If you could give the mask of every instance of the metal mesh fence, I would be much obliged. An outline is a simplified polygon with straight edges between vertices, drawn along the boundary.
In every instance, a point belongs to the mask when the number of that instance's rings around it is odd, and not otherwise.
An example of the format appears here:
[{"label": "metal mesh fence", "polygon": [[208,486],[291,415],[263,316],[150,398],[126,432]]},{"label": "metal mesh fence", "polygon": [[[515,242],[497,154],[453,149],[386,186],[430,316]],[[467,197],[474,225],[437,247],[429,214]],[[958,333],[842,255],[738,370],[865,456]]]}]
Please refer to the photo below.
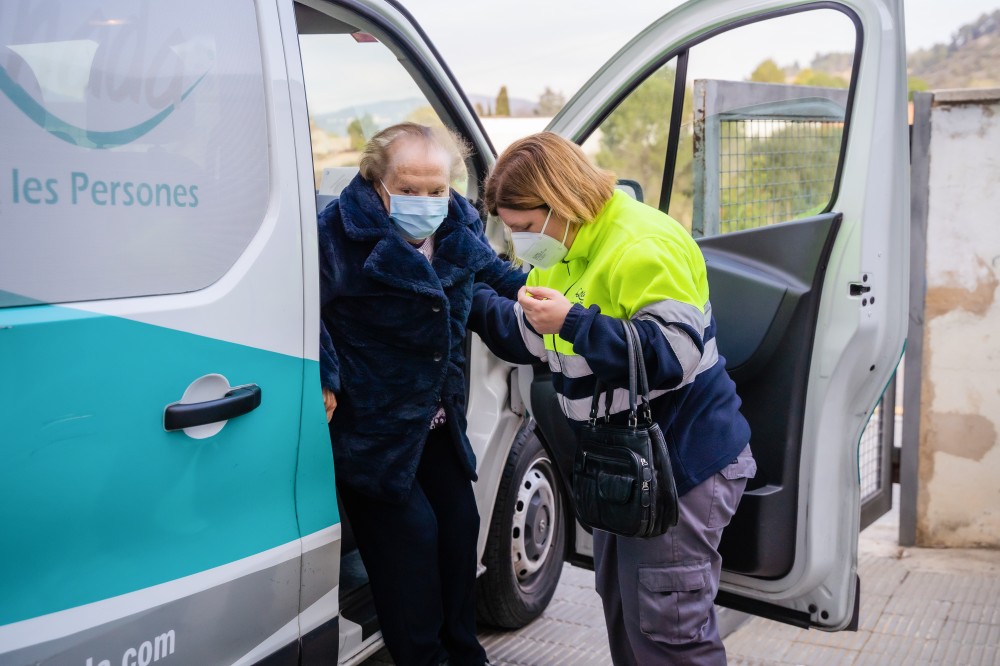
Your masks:
[{"label": "metal mesh fence", "polygon": [[881,401],[874,411],[862,435],[859,446],[859,469],[861,498],[862,502],[880,491],[882,487],[883,472],[882,467],[883,462],[882,449],[883,438],[882,427],[883,422],[882,413],[883,406]]},{"label": "metal mesh fence", "polygon": [[827,205],[833,191],[844,124],[838,121],[794,119],[746,118],[727,118],[720,121],[719,150],[719,229],[721,233],[763,226],[817,214]]}]

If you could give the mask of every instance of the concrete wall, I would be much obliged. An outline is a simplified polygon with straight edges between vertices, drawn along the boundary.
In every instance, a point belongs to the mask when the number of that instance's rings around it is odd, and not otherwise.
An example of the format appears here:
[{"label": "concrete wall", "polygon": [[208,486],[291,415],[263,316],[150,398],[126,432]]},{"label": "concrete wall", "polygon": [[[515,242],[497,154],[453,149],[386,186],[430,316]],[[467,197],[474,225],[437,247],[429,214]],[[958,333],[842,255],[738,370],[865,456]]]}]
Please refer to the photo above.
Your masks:
[{"label": "concrete wall", "polygon": [[1000,90],[937,91],[916,105],[914,141],[925,141],[924,151],[914,145],[913,197],[925,196],[926,243],[923,265],[912,265],[913,277],[923,288],[922,317],[922,353],[919,364],[919,450],[915,529],[916,545],[954,547],[1000,547],[1000,296]]}]

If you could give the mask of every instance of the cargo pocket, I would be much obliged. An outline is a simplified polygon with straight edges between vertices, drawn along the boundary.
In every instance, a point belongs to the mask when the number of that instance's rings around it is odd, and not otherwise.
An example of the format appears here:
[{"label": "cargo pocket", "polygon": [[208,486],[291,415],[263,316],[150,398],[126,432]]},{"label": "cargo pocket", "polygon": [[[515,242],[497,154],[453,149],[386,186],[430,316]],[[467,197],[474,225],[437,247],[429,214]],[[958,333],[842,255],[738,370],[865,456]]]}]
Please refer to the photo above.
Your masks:
[{"label": "cargo pocket", "polygon": [[691,642],[699,637],[707,624],[713,603],[710,580],[710,562],[706,560],[701,562],[643,567],[639,569],[638,603],[640,627],[643,633],[655,641],[676,644]]},{"label": "cargo pocket", "polygon": [[756,462],[752,455],[748,444],[734,461],[719,472],[728,480],[735,480],[743,478],[751,479],[755,477],[757,470]]}]

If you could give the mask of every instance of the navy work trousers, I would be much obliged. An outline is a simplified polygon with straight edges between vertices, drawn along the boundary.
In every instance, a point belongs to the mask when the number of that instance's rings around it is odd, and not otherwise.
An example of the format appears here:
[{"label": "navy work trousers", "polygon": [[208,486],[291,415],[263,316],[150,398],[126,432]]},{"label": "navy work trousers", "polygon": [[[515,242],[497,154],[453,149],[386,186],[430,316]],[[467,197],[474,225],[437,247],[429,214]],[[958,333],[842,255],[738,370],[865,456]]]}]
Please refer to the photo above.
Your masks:
[{"label": "navy work trousers", "polygon": [[482,666],[486,661],[486,655],[476,636],[474,591],[476,582],[479,517],[471,482],[462,471],[447,426],[430,430],[410,495],[403,504],[378,501],[345,487],[340,489],[342,503],[352,526],[361,556],[368,573],[376,610],[385,643],[395,663],[400,666],[436,665],[448,659],[449,666]]}]

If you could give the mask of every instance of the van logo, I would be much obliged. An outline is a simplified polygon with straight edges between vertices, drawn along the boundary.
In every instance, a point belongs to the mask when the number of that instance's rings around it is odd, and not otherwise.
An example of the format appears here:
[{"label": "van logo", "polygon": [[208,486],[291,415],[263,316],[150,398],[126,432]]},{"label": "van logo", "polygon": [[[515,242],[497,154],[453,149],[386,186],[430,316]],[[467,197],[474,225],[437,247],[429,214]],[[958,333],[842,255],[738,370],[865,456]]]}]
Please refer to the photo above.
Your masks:
[{"label": "van logo", "polygon": [[136,140],[148,133],[165,120],[194,90],[206,76],[207,72],[200,77],[183,92],[178,101],[167,106],[149,118],[133,126],[113,131],[101,131],[89,130],[69,123],[57,117],[29,95],[27,91],[12,78],[4,67],[0,66],[0,91],[23,113],[33,122],[52,136],[77,146],[90,148],[105,149],[121,146]]}]

